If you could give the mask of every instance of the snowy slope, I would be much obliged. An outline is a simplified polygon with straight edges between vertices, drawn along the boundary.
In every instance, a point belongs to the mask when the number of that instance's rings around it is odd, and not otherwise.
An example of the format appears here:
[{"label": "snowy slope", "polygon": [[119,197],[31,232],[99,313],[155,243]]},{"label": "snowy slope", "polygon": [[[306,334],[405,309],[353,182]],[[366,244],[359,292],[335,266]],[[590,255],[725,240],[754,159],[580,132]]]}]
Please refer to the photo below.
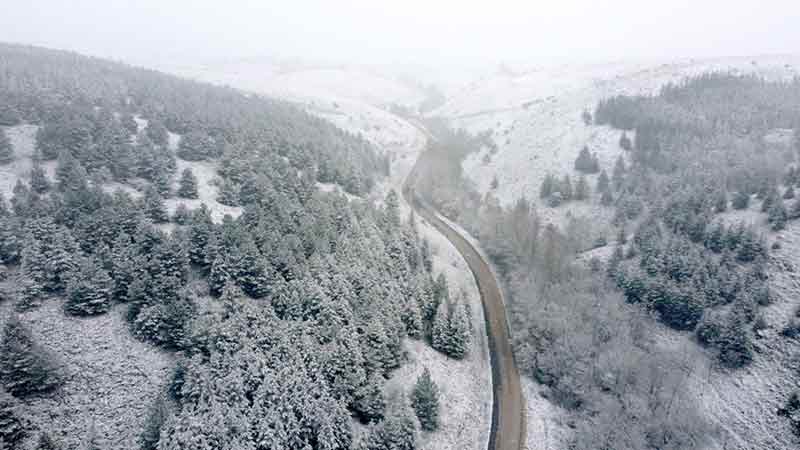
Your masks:
[{"label": "snowy slope", "polygon": [[424,98],[424,94],[410,76],[401,75],[376,67],[369,67],[350,65],[333,65],[298,63],[264,60],[266,61],[243,61],[213,64],[202,66],[189,66],[164,69],[184,76],[202,81],[231,86],[237,88],[282,98],[300,101],[312,99],[341,100],[355,100],[364,104],[377,105],[388,105],[394,103],[406,105],[416,105]]},{"label": "snowy slope", "polygon": [[[523,196],[538,200],[538,189],[546,173],[557,174],[570,173],[574,182],[577,175],[572,165],[584,144],[597,153],[602,166],[610,171],[620,151],[618,144],[620,133],[607,127],[585,126],[580,113],[585,109],[592,111],[600,99],[619,94],[653,94],[665,83],[679,81],[688,76],[711,71],[733,71],[737,73],[756,73],[771,79],[796,76],[800,67],[800,57],[782,57],[728,58],[709,60],[687,60],[664,63],[652,62],[625,62],[597,65],[568,65],[527,69],[487,76],[468,84],[450,96],[446,104],[430,114],[450,118],[456,126],[475,133],[490,130],[498,147],[496,154],[491,154],[487,148],[469,157],[464,164],[465,171],[481,193],[489,192],[492,179],[496,176],[500,185],[493,192],[504,206]],[[600,211],[582,202],[573,202],[554,211],[539,207],[545,218],[557,220],[568,215],[595,215]],[[596,175],[588,180],[593,187]]]}]

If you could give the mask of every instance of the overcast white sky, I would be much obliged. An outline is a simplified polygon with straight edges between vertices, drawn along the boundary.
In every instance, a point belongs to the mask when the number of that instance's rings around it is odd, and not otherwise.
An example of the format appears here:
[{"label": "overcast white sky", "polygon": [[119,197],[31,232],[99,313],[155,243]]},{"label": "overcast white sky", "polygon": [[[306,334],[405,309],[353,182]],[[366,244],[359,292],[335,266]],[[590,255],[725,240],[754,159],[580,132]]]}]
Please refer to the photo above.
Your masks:
[{"label": "overcast white sky", "polygon": [[102,0],[3,0],[0,10],[0,40],[62,48],[139,63],[192,62],[222,58],[275,56],[371,63],[413,62],[424,63],[560,60],[612,60],[624,58],[732,56],[777,53],[800,53],[800,0],[680,0],[660,1],[638,0],[526,0],[455,1],[451,0]]}]

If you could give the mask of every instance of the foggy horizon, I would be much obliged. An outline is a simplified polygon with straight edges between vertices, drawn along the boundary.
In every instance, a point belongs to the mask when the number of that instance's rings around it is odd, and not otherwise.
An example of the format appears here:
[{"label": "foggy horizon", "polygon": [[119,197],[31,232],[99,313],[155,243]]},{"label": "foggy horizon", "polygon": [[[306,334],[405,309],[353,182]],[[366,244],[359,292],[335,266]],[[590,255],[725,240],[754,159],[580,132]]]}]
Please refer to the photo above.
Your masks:
[{"label": "foggy horizon", "polygon": [[297,60],[309,62],[378,65],[411,64],[433,66],[491,64],[503,62],[601,62],[789,54],[800,54],[800,4],[787,2],[772,2],[771,7],[753,4],[733,4],[716,0],[697,5],[685,0],[671,2],[668,8],[626,0],[600,6],[584,0],[552,3],[507,1],[464,5],[450,0],[429,5],[419,0],[378,5],[364,1],[329,2],[309,1],[275,4],[250,1],[212,2],[159,2],[151,0],[136,2],[86,0],[67,5],[52,1],[7,5],[0,19],[0,41],[56,48],[138,64],[159,66],[260,59]]}]

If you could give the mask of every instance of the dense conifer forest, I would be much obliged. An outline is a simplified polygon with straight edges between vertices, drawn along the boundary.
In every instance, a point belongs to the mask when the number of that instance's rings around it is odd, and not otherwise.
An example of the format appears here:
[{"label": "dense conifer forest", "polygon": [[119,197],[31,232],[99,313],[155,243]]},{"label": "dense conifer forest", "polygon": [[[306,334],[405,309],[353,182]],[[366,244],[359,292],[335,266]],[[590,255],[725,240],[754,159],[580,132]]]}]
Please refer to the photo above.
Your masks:
[{"label": "dense conifer forest", "polygon": [[[445,278],[434,275],[429,247],[417,234],[414,218],[400,218],[397,194],[390,191],[381,207],[340,194],[319,191],[316,182],[337,183],[350,194],[365,195],[384,173],[385,162],[370,144],[286,103],[65,52],[12,45],[0,45],[0,162],[15,160],[14,150],[2,130],[22,124],[37,125],[33,169],[24,182],[21,177],[9,199],[0,198],[0,297],[10,314],[0,338],[0,449],[38,443],[39,448],[106,448],[101,438],[70,435],[28,408],[31,402],[43,396],[58,396],[63,380],[58,359],[27,329],[25,315],[46,303],[58,303],[66,316],[97,317],[123,307],[130,334],[172,354],[178,363],[165,391],[154,403],[145,425],[137,433],[141,449],[415,449],[419,429],[436,430],[439,407],[436,387],[428,377],[420,380],[412,396],[386,397],[382,388],[387,375],[405,362],[404,338],[423,339],[449,356],[463,357],[470,335],[467,306],[450,299]],[[219,203],[244,207],[241,216],[214,221],[207,205],[167,212],[165,198],[197,198],[198,180],[190,169],[176,174],[176,160],[216,162],[221,180]],[[41,165],[56,160],[54,179],[43,170]],[[137,186],[138,195],[110,186]],[[170,143],[181,136],[175,152]]]}]

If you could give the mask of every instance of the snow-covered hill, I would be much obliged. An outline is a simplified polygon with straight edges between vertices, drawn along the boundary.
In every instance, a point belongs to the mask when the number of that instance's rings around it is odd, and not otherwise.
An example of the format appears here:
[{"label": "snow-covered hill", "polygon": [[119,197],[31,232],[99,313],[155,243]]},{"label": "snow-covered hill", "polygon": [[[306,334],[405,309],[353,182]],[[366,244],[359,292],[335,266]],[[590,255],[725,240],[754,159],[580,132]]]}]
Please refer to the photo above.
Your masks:
[{"label": "snow-covered hill", "polygon": [[[800,56],[769,56],[659,62],[626,62],[586,65],[568,65],[522,69],[495,73],[468,84],[448,97],[446,104],[429,114],[447,117],[457,126],[475,133],[490,130],[497,147],[496,153],[485,148],[480,153],[471,155],[464,163],[465,172],[482,194],[491,190],[505,206],[524,195],[529,199],[537,199],[541,182],[547,173],[578,175],[573,169],[574,161],[584,144],[597,153],[602,166],[610,172],[616,158],[621,152],[618,146],[620,133],[607,127],[585,126],[580,115],[585,108],[592,112],[599,99],[620,94],[654,94],[666,83],[679,81],[686,77],[712,71],[732,71],[738,73],[755,73],[770,79],[793,77],[800,73]],[[570,215],[600,214],[599,209],[584,202],[572,202],[556,211],[540,207],[540,213],[553,220]],[[498,187],[492,191],[490,183],[496,175]],[[588,181],[594,186],[595,176]]]}]

